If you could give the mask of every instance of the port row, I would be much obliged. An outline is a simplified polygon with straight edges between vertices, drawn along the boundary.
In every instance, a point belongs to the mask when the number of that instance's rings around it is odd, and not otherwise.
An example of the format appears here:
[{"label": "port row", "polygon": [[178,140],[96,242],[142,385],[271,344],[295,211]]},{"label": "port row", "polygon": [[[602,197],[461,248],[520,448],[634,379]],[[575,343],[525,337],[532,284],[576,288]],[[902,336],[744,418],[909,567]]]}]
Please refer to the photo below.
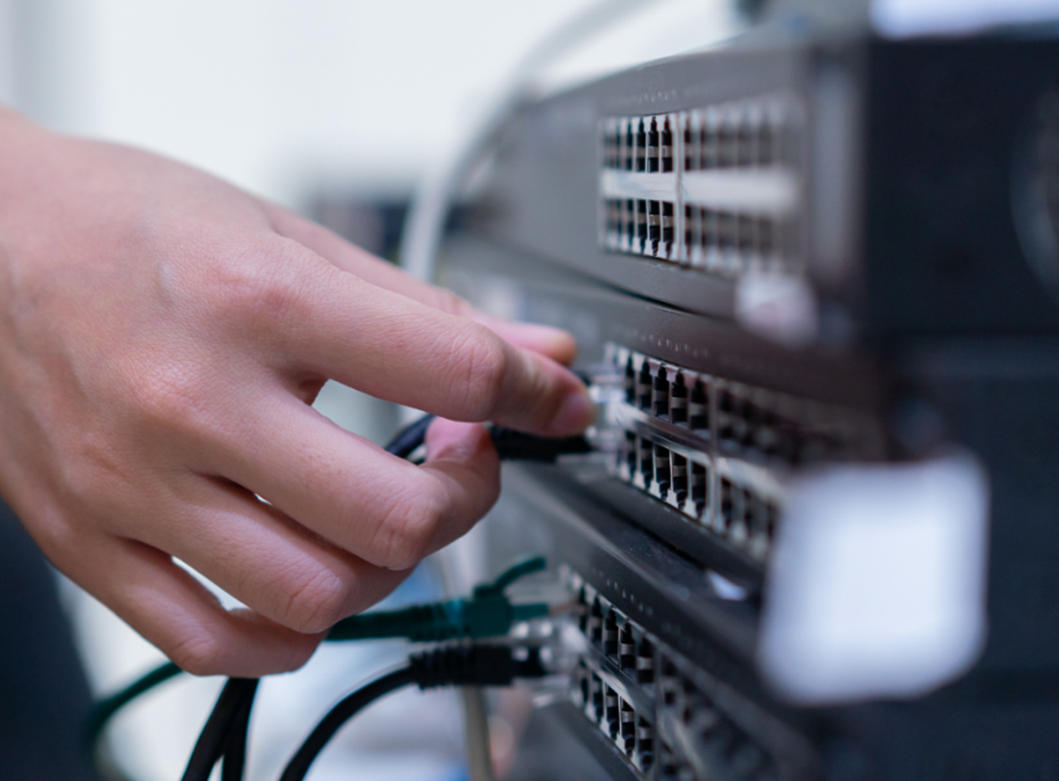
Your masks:
[{"label": "port row", "polygon": [[680,258],[693,267],[700,267],[706,271],[724,276],[739,276],[751,271],[770,272],[782,272],[792,265],[795,253],[790,236],[790,227],[787,221],[774,215],[764,214],[741,214],[686,204],[684,208],[684,240]]},{"label": "port row", "polygon": [[[684,171],[742,168],[766,168],[790,162],[794,155],[797,118],[792,101],[773,96],[726,102],[693,110],[673,113],[627,117],[612,117],[603,121],[601,131],[603,166],[608,169],[644,173],[669,173],[675,170],[674,159],[680,160]],[[674,141],[680,141],[681,154]]]},{"label": "port row", "polygon": [[[712,777],[751,781],[771,781],[778,778],[777,766],[769,752],[729,718],[712,697],[680,670],[679,655],[618,609],[575,572],[565,571],[565,578],[581,607],[580,628],[587,642],[621,671],[621,680],[612,679],[611,673],[597,665],[590,656],[582,657],[571,679],[570,699],[615,745],[643,776],[664,781],[694,781]],[[624,696],[634,686],[644,695],[636,698]],[[647,708],[638,709],[633,699],[651,703]],[[670,730],[681,734],[666,734]]]},{"label": "port row", "polygon": [[641,199],[623,199],[607,199],[605,206],[606,232],[606,245],[608,249],[628,253],[652,256],[671,260],[676,259],[674,203],[670,201]]},{"label": "port row", "polygon": [[622,378],[625,402],[654,418],[687,430],[701,438],[715,443],[720,455],[743,458],[759,464],[794,466],[815,462],[849,459],[857,449],[857,422],[850,412],[813,401],[687,369],[609,342],[605,349],[605,360]]},{"label": "port row", "polygon": [[631,432],[625,432],[625,449],[617,454],[613,471],[620,479],[674,507],[694,522],[759,560],[767,559],[774,542],[780,505],[775,491],[763,490],[751,480],[741,482],[719,472],[712,457],[706,453],[692,453]]},{"label": "port row", "polygon": [[682,113],[681,122],[683,145],[684,170],[690,171],[740,167],[769,167],[790,161],[794,151],[795,116],[790,102],[779,98],[763,98],[730,102]]},{"label": "port row", "polygon": [[603,125],[603,144],[604,166],[609,169],[648,173],[671,173],[674,169],[674,128],[677,122],[677,114],[638,117],[610,118]]}]

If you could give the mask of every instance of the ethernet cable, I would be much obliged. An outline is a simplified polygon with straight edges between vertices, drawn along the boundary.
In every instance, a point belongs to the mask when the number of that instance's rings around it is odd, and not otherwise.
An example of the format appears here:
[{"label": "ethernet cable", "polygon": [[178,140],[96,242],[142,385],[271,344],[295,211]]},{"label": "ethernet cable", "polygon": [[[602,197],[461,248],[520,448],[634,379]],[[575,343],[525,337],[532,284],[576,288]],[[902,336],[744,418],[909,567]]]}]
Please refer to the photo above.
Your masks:
[{"label": "ethernet cable", "polygon": [[[551,615],[556,608],[546,602],[513,603],[504,591],[516,581],[530,574],[544,570],[547,564],[542,556],[516,562],[492,582],[475,587],[470,597],[417,605],[392,611],[373,611],[349,617],[334,624],[325,641],[334,642],[389,638],[405,638],[413,642],[436,642],[459,638],[479,639],[506,635],[514,624]],[[181,672],[180,668],[169,662],[150,672],[121,691],[97,704],[89,717],[86,729],[86,743],[90,757],[94,755],[96,747],[109,720],[129,702]]]},{"label": "ethernet cable", "polygon": [[517,679],[544,677],[549,673],[542,661],[539,648],[532,646],[514,648],[503,645],[480,644],[467,646],[463,644],[436,649],[411,656],[406,666],[379,677],[340,701],[318,724],[292,758],[281,776],[280,781],[303,781],[315,759],[341,727],[355,715],[376,700],[405,686],[416,684],[422,690],[447,686],[509,686]]}]

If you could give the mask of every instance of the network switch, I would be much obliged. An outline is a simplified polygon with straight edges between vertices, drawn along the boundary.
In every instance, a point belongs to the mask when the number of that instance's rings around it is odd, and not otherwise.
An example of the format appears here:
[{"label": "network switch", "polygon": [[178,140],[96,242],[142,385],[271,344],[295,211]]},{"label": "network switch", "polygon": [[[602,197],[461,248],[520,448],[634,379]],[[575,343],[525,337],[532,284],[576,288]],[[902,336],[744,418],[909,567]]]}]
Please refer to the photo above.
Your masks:
[{"label": "network switch", "polygon": [[[467,219],[447,238],[439,265],[444,280],[485,310],[567,329],[578,339],[579,369],[597,374],[599,454],[551,466],[506,466],[502,498],[484,526],[494,567],[519,553],[542,553],[563,567],[584,606],[585,650],[564,704],[564,716],[540,716],[593,751],[603,775],[617,779],[700,781],[746,777],[864,781],[971,778],[988,781],[1055,776],[1059,654],[1059,595],[1055,402],[1059,395],[1052,178],[1043,149],[1055,136],[1058,49],[1053,26],[950,38],[879,38],[848,3],[771,0],[761,27],[730,44],[649,64],[519,106],[484,148]],[[809,709],[781,701],[758,666],[758,643],[772,613],[796,520],[797,480],[898,466],[904,474],[952,449],[972,453],[988,476],[991,495],[986,647],[970,672],[928,694],[904,701],[853,702]],[[905,547],[878,554],[880,579],[910,589],[908,574],[956,552],[948,545],[932,553]],[[793,313],[806,328],[803,340],[784,340]],[[884,502],[866,514],[890,531]],[[852,589],[822,595],[856,603]],[[555,778],[586,778],[553,767]]]}]

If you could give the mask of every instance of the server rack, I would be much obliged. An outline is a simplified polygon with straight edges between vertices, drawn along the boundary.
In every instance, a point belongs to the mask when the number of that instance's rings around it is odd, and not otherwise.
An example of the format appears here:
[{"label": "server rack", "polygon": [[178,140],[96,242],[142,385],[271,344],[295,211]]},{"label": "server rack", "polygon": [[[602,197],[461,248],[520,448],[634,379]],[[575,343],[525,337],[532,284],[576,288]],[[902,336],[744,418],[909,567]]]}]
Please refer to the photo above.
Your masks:
[{"label": "server rack", "polygon": [[[480,179],[459,210],[438,253],[438,279],[486,309],[571,330],[600,405],[595,454],[547,466],[506,466],[503,496],[485,524],[495,565],[522,553],[545,553],[581,607],[579,630],[585,641],[566,700],[535,714],[516,777],[658,779],[1059,779],[1059,379],[1058,232],[1059,44],[1048,29],[1011,29],[971,38],[885,40],[863,23],[803,11],[814,4],[773,3],[753,30],[717,49],[647,64],[574,90],[520,106],[482,150]],[[989,479],[988,641],[972,669],[927,695],[807,707],[786,701],[762,678],[756,653],[772,551],[791,479],[823,464],[917,463],[951,443],[973,452]]]}]

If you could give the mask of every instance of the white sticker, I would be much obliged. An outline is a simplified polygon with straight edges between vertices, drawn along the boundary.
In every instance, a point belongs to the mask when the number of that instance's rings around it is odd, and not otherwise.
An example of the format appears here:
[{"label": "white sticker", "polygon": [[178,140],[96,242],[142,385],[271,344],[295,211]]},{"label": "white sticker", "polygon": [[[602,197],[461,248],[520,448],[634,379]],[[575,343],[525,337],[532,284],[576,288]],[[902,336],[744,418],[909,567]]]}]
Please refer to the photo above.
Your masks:
[{"label": "white sticker", "polygon": [[986,474],[972,457],[962,454],[913,465],[833,466],[793,485],[767,576],[758,654],[761,672],[782,697],[801,704],[823,705],[877,698],[916,698],[960,676],[978,659],[986,634],[985,597],[988,495]]},{"label": "white sticker", "polygon": [[893,38],[902,38],[929,35],[958,35],[972,33],[1000,25],[1010,25],[1059,20],[1059,8],[1055,0],[872,0],[871,16],[874,27],[882,35]]}]

